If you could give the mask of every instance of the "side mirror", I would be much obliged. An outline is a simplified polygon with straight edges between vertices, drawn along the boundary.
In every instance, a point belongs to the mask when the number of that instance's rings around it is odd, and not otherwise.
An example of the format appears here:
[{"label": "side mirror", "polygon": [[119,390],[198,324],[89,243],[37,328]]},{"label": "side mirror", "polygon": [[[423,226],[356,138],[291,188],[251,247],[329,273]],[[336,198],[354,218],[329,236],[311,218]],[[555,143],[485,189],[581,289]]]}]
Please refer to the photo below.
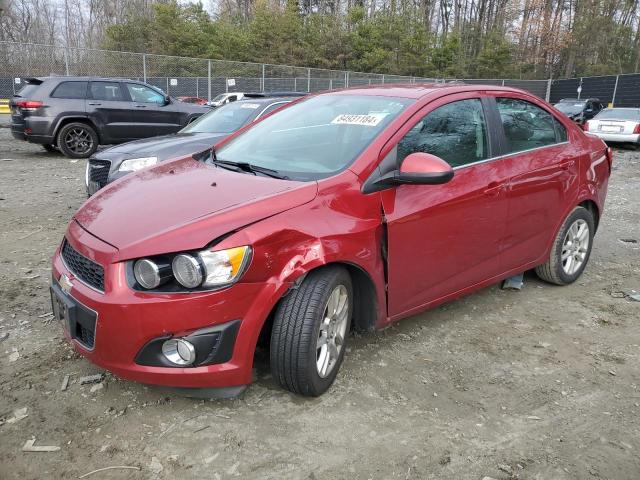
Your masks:
[{"label": "side mirror", "polygon": [[439,157],[427,153],[417,152],[409,155],[404,159],[397,174],[396,179],[399,184],[441,184],[446,183],[453,178],[454,172],[451,166]]},{"label": "side mirror", "polygon": [[165,106],[171,103],[171,100],[169,95],[165,95],[164,97],[164,101],[163,105],[165,105]]},{"label": "side mirror", "polygon": [[384,175],[372,181],[367,181],[364,186],[363,193],[370,193],[394,186],[405,184],[424,185],[444,184],[451,180],[454,175],[454,171],[450,165],[440,158],[434,155],[420,152],[416,152],[407,156],[402,162],[399,170],[395,170]]}]

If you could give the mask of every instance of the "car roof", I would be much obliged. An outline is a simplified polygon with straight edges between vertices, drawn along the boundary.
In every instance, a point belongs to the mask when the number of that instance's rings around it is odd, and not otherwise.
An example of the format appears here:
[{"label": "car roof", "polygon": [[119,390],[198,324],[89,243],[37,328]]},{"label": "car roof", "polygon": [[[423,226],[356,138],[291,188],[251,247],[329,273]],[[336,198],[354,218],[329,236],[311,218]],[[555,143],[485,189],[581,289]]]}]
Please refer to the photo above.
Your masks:
[{"label": "car roof", "polygon": [[109,77],[81,76],[60,76],[52,75],[47,77],[30,77],[25,79],[27,82],[33,80],[41,81],[42,82],[46,80],[73,81],[122,81],[142,83],[149,84],[142,80],[129,78]]},{"label": "car roof", "polygon": [[264,105],[280,102],[289,102],[293,101],[296,97],[248,97],[250,98],[245,97],[235,102],[231,102],[230,104],[237,103],[252,103]]},{"label": "car roof", "polygon": [[324,95],[336,94],[343,95],[361,95],[384,96],[414,99],[419,99],[431,94],[437,92],[443,95],[457,93],[479,91],[496,91],[516,93],[529,93],[523,90],[507,87],[491,85],[471,84],[457,83],[432,83],[398,84],[375,85],[360,87],[353,87],[344,89],[321,92]]}]

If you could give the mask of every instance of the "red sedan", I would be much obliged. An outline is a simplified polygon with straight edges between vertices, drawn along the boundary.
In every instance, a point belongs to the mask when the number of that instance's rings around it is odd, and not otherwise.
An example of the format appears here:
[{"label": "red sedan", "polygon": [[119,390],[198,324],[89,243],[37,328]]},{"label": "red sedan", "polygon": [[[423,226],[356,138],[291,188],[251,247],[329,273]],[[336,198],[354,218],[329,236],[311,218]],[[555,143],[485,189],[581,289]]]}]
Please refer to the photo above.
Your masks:
[{"label": "red sedan", "polygon": [[585,270],[604,204],[613,156],[601,140],[588,136],[548,104],[523,91],[491,86],[447,85],[412,85],[349,89],[307,97],[231,137],[207,154],[166,162],[118,180],[87,201],[74,216],[53,261],[52,296],[55,310],[76,350],[96,364],[126,379],[172,387],[217,389],[216,395],[235,395],[251,382],[254,353],[259,337],[269,344],[273,379],[283,387],[302,395],[320,395],[330,387],[341,365],[350,329],[373,330],[533,268],[542,279],[560,286],[574,282]]}]

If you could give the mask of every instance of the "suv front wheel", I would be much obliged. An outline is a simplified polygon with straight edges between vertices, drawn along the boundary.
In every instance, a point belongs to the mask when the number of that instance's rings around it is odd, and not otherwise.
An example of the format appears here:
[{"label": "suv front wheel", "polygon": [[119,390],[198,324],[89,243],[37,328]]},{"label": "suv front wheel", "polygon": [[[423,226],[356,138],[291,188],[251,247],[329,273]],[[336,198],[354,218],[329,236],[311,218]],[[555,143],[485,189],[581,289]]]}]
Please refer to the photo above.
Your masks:
[{"label": "suv front wheel", "polygon": [[98,149],[99,141],[96,131],[91,126],[84,123],[75,122],[66,125],[59,130],[57,141],[58,148],[65,156],[73,158],[86,158],[92,155]]}]

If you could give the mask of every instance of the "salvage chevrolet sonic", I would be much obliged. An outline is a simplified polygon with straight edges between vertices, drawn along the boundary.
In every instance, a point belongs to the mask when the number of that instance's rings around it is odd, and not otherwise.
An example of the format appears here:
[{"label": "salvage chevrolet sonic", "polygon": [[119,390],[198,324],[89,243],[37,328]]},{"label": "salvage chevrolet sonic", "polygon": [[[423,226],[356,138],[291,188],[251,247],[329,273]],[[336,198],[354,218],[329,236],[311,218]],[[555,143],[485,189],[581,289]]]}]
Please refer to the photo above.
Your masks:
[{"label": "salvage chevrolet sonic", "polygon": [[541,279],[559,285],[572,284],[585,270],[603,208],[612,161],[611,151],[540,99],[522,91],[501,87],[439,84],[347,89],[312,96],[233,135],[208,153],[162,163],[118,180],[87,201],[73,217],[53,261],[52,297],[55,313],[76,350],[98,365],[122,377],[141,382],[185,389],[216,389],[218,395],[235,395],[251,382],[254,354],[259,338],[267,340],[273,377],[280,386],[303,395],[321,395],[332,384],[342,363],[350,329],[376,329],[534,267]]}]

